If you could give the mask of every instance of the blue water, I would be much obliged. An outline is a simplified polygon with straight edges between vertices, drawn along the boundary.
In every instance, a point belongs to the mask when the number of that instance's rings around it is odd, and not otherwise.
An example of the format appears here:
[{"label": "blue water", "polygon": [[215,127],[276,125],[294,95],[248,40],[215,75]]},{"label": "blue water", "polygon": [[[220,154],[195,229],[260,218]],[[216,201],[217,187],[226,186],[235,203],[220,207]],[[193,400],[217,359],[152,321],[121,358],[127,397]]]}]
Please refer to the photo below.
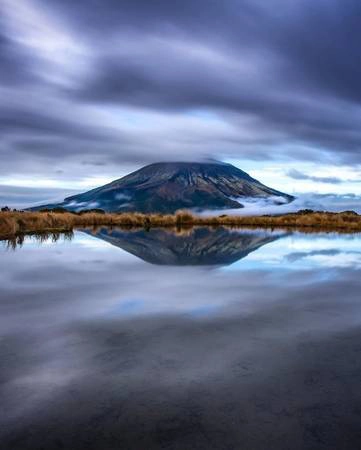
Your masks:
[{"label": "blue water", "polygon": [[41,243],[36,238],[26,237],[22,245],[0,244],[0,448],[9,449],[224,449],[355,449],[361,447],[361,235],[310,234],[257,230],[196,229],[174,233],[162,230],[132,231],[102,229],[95,231],[77,231],[71,239],[47,240]]}]

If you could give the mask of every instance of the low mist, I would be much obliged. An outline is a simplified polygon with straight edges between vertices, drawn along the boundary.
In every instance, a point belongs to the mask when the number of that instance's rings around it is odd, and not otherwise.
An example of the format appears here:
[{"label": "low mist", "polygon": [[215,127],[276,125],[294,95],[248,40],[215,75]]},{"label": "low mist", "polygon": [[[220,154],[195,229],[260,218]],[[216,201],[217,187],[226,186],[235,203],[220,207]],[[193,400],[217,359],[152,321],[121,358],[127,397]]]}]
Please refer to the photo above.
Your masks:
[{"label": "low mist", "polygon": [[221,214],[238,215],[254,215],[277,214],[282,214],[294,212],[304,209],[310,209],[319,211],[340,212],[348,210],[353,210],[361,215],[361,198],[353,194],[342,195],[330,194],[311,194],[304,194],[296,195],[295,200],[289,203],[285,203],[285,199],[281,197],[272,197],[259,199],[250,197],[248,198],[241,198],[235,199],[244,206],[244,208],[223,210],[203,210],[200,215],[217,215]]}]

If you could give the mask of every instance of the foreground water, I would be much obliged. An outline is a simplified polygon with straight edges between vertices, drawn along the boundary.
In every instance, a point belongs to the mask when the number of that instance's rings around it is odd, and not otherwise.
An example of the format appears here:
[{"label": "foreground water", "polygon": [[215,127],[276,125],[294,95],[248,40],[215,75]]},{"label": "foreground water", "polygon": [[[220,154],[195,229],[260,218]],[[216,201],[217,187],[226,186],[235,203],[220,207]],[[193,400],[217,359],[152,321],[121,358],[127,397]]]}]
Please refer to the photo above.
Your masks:
[{"label": "foreground water", "polygon": [[26,238],[21,246],[0,242],[0,449],[136,449],[355,449],[361,447],[361,235],[313,234],[199,228],[176,234],[160,230],[130,232],[103,229],[96,232],[76,232],[72,240]]}]

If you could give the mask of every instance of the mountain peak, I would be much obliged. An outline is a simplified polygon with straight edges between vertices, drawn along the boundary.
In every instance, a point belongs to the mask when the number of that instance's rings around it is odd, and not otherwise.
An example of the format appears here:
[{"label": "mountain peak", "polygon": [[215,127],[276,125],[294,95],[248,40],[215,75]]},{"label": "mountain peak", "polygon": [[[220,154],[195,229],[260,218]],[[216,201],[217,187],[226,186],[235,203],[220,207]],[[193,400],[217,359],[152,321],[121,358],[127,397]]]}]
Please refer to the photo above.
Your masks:
[{"label": "mountain peak", "polygon": [[253,178],[248,174],[233,165],[216,161],[202,162],[194,162],[180,161],[178,162],[161,162],[150,164],[106,185],[87,192],[66,198],[63,203],[58,205],[70,210],[100,208],[106,211],[130,211],[171,213],[183,208],[208,209],[241,208],[241,197],[256,197],[263,198],[273,196],[281,197],[290,202],[293,197],[268,187]]}]

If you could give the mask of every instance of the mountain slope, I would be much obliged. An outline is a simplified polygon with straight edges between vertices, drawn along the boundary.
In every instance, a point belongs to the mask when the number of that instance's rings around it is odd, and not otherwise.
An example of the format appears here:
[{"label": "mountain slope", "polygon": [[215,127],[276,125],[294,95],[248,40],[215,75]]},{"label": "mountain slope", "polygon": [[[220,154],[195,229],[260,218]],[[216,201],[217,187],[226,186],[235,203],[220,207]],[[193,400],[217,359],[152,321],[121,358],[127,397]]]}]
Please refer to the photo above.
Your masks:
[{"label": "mountain slope", "polygon": [[114,181],[106,185],[87,192],[66,198],[62,204],[46,206],[61,206],[70,210],[100,208],[106,211],[131,211],[172,213],[179,209],[188,208],[210,209],[239,208],[243,206],[234,199],[244,197],[258,197],[262,198],[273,196],[281,197],[287,201],[292,201],[293,197],[275,190],[264,185],[251,177],[245,172],[229,164],[216,163],[171,162],[167,163],[157,163],[146,166],[120,179]]}]

